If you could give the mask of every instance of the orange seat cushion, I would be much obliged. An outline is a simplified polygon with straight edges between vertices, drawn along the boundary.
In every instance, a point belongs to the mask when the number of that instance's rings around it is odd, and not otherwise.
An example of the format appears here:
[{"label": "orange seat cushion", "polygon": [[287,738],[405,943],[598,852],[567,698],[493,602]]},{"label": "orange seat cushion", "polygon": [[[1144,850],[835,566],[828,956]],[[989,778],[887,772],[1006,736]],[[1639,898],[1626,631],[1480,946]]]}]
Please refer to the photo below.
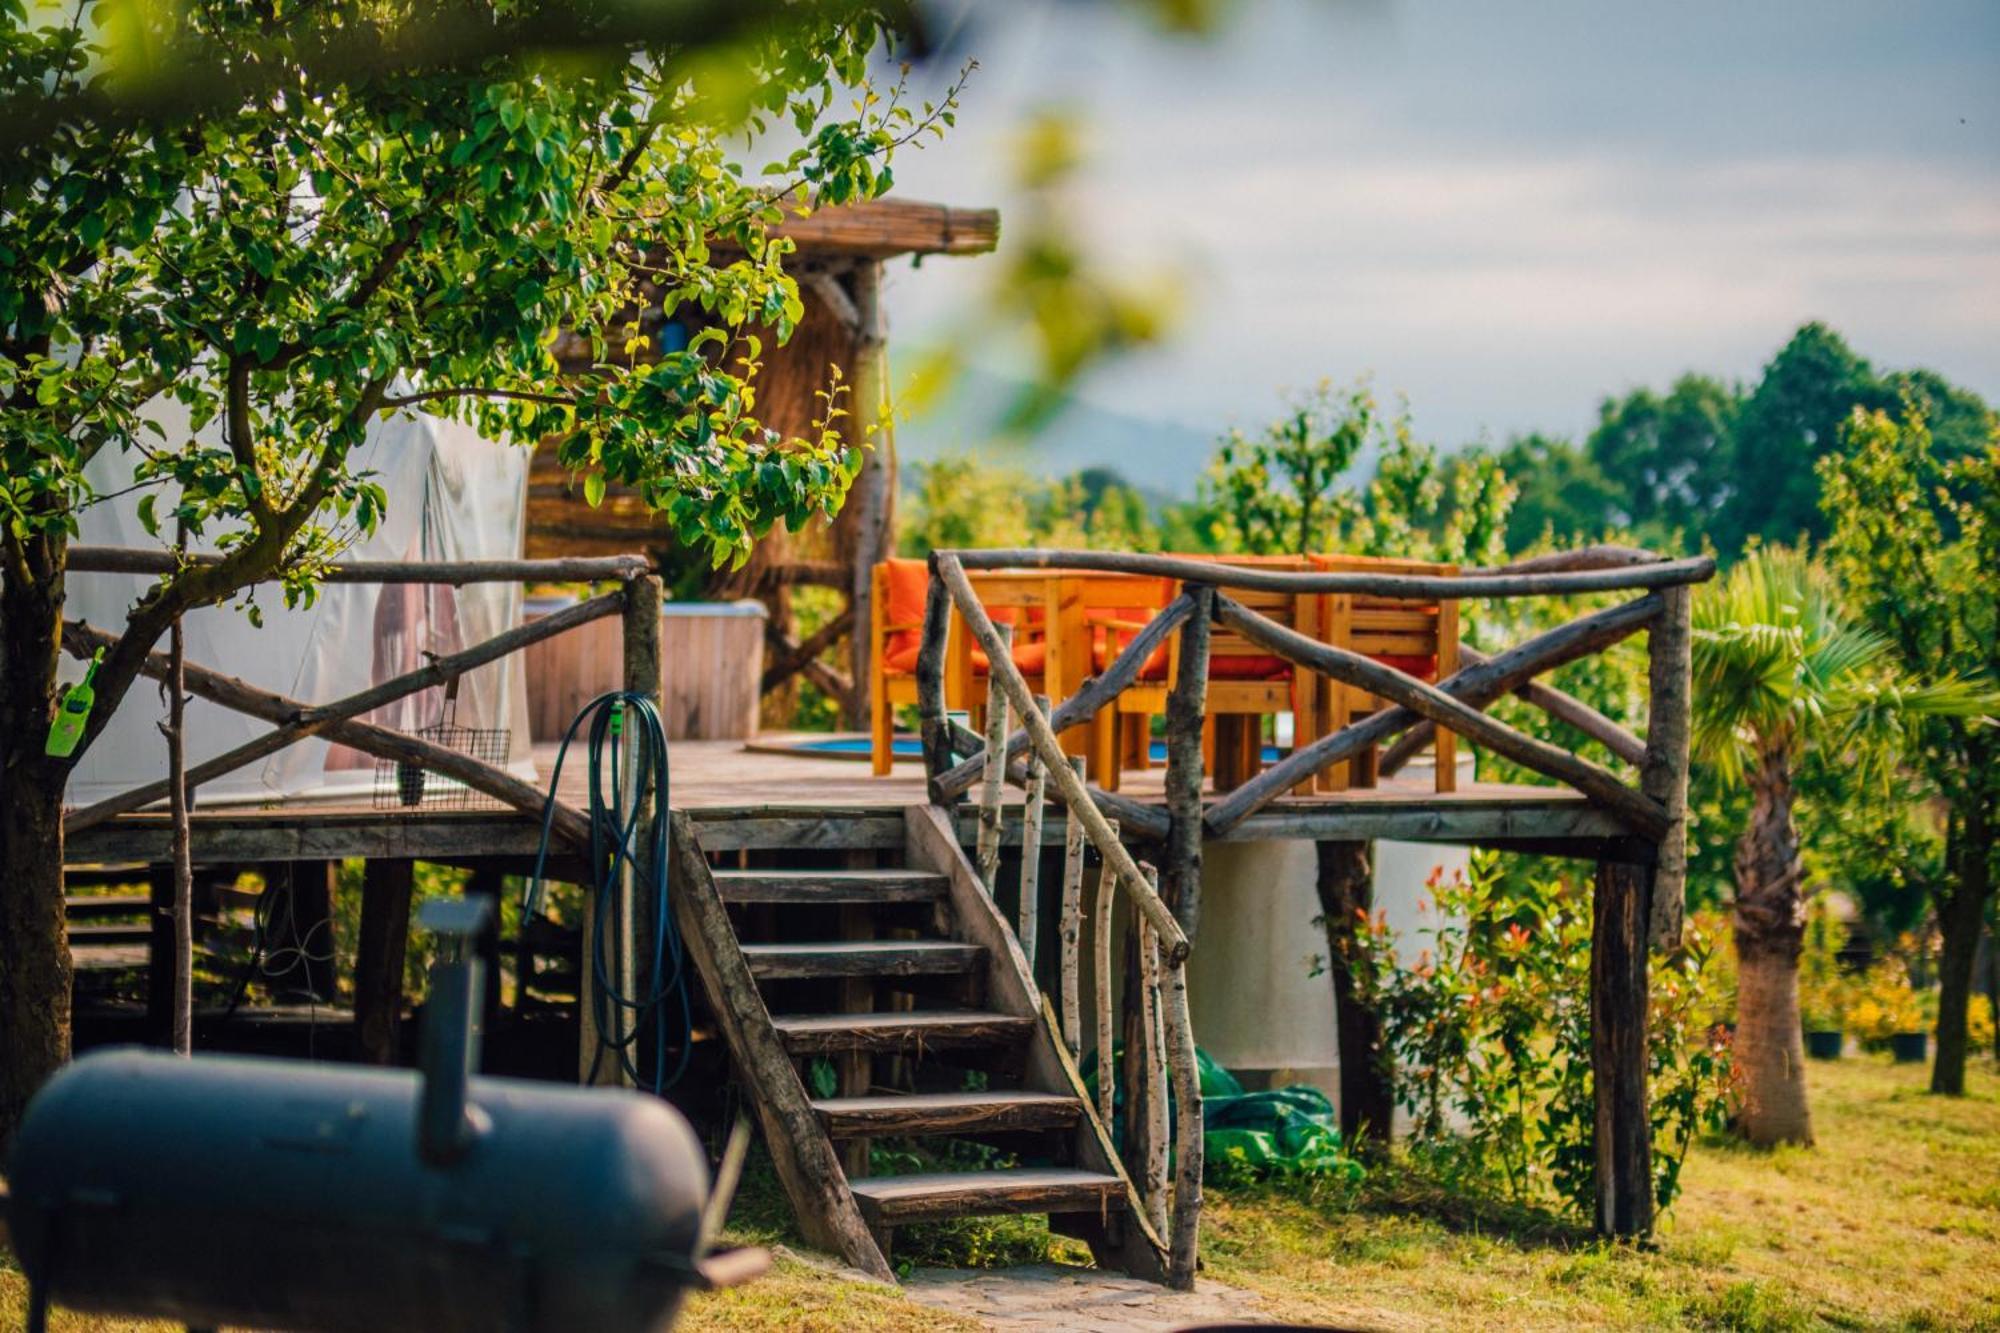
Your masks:
[{"label": "orange seat cushion", "polygon": [[[1153,651],[1142,665],[1136,679],[1156,682],[1166,679],[1169,659],[1169,649],[1167,644],[1163,643]],[[1092,645],[1092,671],[1100,673],[1108,668],[1115,655],[1109,652],[1107,643],[1101,639]]]},{"label": "orange seat cushion", "polygon": [[[1092,668],[1095,673],[1105,671],[1116,656],[1109,647],[1111,627],[1100,622],[1117,621],[1126,624],[1146,624],[1158,613],[1160,607],[1087,608],[1086,618],[1093,623],[1092,642]],[[1169,643],[1163,641],[1141,666],[1137,679],[1147,681],[1161,681],[1167,677]],[[1127,644],[1134,631],[1121,631]]]},{"label": "orange seat cushion", "polygon": [[1424,681],[1435,681],[1437,673],[1437,659],[1433,656],[1372,655],[1370,659]]},{"label": "orange seat cushion", "polygon": [[[1025,675],[1035,676],[1043,674],[1046,668],[1047,648],[1046,640],[1012,646],[1011,655],[1018,670]],[[971,655],[975,673],[985,673],[989,667],[989,657],[982,649],[974,648]]]}]

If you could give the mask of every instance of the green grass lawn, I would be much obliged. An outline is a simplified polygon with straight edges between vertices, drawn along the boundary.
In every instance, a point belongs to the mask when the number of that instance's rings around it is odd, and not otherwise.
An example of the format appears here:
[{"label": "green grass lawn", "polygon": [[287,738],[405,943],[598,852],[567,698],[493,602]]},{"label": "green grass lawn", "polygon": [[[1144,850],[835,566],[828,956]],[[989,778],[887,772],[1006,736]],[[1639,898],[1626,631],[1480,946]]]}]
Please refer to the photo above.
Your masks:
[{"label": "green grass lawn", "polygon": [[[1251,1288],[1273,1316],[1387,1329],[1442,1327],[1871,1328],[2000,1329],[2000,1082],[1990,1061],[1979,1062],[1963,1100],[1925,1094],[1926,1069],[1868,1057],[1811,1067],[1818,1147],[1763,1154],[1721,1143],[1697,1146],[1685,1170],[1686,1191],[1651,1249],[1599,1246],[1560,1220],[1377,1179],[1358,1198],[1314,1200],[1279,1190],[1212,1190],[1204,1240],[1208,1277]],[[692,1330],[922,1330],[970,1327],[878,1286],[842,1281],[803,1264],[782,1261],[772,1276],[740,1290],[698,1297],[680,1327]],[[0,1272],[0,1328],[19,1327],[22,1295],[18,1274]],[[126,1330],[140,1324],[58,1319],[58,1330]]]}]

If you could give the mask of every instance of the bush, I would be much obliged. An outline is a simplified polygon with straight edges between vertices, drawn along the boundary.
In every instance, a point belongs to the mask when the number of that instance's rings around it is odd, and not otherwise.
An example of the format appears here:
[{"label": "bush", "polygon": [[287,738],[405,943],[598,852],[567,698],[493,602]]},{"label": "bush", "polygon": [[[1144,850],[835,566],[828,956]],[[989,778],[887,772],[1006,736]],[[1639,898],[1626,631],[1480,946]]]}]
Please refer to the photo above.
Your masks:
[{"label": "bush", "polygon": [[[1516,1203],[1558,1202],[1587,1217],[1595,1199],[1594,1111],[1589,1020],[1590,903],[1587,891],[1561,878],[1523,883],[1500,874],[1494,857],[1474,856],[1470,878],[1433,876],[1430,886],[1438,919],[1414,968],[1397,966],[1394,934],[1379,915],[1356,934],[1355,965],[1361,995],[1377,1012],[1398,1101],[1412,1115],[1409,1152],[1420,1163],[1464,1184],[1494,1186]],[[1726,1038],[1708,1020],[1714,1006],[1706,972],[1714,939],[1696,918],[1682,947],[1656,964],[1653,983],[1649,1045],[1656,1199],[1664,1210],[1678,1194],[1680,1166],[1696,1133],[1722,1125],[1730,1076]]]}]

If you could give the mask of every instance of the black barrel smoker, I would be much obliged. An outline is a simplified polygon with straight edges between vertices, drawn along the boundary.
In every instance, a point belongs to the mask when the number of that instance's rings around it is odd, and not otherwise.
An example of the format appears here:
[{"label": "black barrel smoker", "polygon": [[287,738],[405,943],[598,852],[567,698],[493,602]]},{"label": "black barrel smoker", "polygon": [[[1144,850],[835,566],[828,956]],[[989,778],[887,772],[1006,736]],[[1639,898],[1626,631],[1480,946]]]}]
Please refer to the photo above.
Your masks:
[{"label": "black barrel smoker", "polygon": [[12,1240],[30,1284],[30,1331],[39,1333],[51,1302],[88,1312],[178,1319],[190,1325],[380,1333],[459,1330],[641,1332],[670,1326],[689,1287],[708,1284],[711,1266],[750,1275],[757,1261],[703,1261],[707,1158],[686,1120],[662,1101],[639,1093],[470,1077],[477,1060],[482,965],[470,947],[490,906],[480,899],[427,903],[422,920],[438,934],[441,952],[426,1013],[421,1074],[237,1057],[180,1058],[132,1049],[85,1056],[52,1080],[31,1103],[15,1144],[11,1175]]}]

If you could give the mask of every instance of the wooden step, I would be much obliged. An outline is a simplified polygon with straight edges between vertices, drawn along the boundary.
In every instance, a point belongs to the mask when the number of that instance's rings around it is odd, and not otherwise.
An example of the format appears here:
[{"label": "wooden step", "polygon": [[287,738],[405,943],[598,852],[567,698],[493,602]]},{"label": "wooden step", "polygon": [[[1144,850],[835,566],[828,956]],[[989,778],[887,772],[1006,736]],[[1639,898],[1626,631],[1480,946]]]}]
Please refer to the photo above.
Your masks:
[{"label": "wooden step", "polygon": [[839,977],[872,977],[963,974],[983,966],[985,949],[952,940],[866,940],[770,944],[743,944],[742,951],[754,976],[761,980]]},{"label": "wooden step", "polygon": [[1012,1168],[999,1170],[871,1177],[850,1181],[850,1187],[870,1225],[885,1227],[968,1216],[1019,1213],[1098,1213],[1127,1207],[1126,1187],[1117,1176],[1072,1168]]},{"label": "wooden step", "polygon": [[151,926],[144,924],[92,924],[88,925],[70,925],[67,930],[67,937],[72,947],[145,943],[151,939]]},{"label": "wooden step", "polygon": [[751,869],[715,871],[714,877],[720,897],[728,903],[868,903],[936,901],[944,896],[948,883],[943,875],[928,871],[897,869],[840,869],[804,870]]},{"label": "wooden step", "polygon": [[73,895],[65,897],[65,911],[71,920],[112,918],[136,915],[147,912],[151,905],[150,896],[142,894],[95,894]]},{"label": "wooden step", "polygon": [[791,1055],[810,1055],[852,1051],[919,1053],[926,1050],[1009,1047],[1025,1039],[1034,1028],[1036,1019],[988,1012],[945,1010],[915,1010],[904,1012],[775,1015],[772,1022]]},{"label": "wooden step", "polygon": [[812,1105],[830,1135],[838,1139],[882,1135],[978,1134],[1072,1128],[1082,1116],[1083,1104],[1072,1096],[1036,1091],[990,1091],[845,1097],[813,1100]]}]

